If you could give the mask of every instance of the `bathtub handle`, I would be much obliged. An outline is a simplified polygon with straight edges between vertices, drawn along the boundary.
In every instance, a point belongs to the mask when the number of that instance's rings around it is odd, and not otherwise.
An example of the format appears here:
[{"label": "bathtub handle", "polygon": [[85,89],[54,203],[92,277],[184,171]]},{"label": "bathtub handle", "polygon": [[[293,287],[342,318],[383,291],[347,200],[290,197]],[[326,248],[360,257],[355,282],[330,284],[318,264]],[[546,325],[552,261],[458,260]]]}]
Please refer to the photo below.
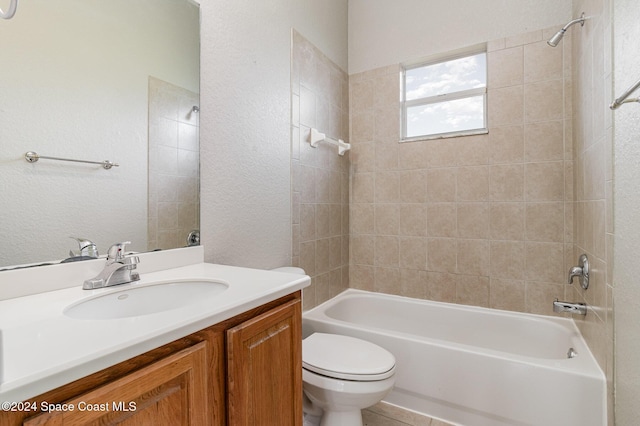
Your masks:
[{"label": "bathtub handle", "polygon": [[568,284],[572,284],[574,277],[579,277],[579,281],[582,288],[586,290],[589,285],[589,262],[586,254],[582,254],[579,258],[579,265],[571,268],[569,272],[568,279]]}]

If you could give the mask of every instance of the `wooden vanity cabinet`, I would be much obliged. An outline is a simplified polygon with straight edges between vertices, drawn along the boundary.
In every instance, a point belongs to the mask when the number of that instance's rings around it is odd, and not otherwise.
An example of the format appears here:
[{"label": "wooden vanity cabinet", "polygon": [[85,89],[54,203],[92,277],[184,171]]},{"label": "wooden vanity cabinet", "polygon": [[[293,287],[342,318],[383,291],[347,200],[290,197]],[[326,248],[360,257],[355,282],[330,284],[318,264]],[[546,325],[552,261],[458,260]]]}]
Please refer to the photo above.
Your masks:
[{"label": "wooden vanity cabinet", "polygon": [[[299,291],[205,329],[29,400],[37,411],[0,412],[0,426],[35,425],[57,426],[66,425],[125,425],[130,426],[221,425],[302,425],[301,309],[301,294]],[[42,407],[65,403],[74,405],[74,410],[40,412]]]},{"label": "wooden vanity cabinet", "polygon": [[245,322],[227,331],[227,344],[228,416],[229,424],[236,426],[265,425],[292,426],[302,425],[302,387],[301,330],[301,307],[299,301],[292,301],[255,318]]}]

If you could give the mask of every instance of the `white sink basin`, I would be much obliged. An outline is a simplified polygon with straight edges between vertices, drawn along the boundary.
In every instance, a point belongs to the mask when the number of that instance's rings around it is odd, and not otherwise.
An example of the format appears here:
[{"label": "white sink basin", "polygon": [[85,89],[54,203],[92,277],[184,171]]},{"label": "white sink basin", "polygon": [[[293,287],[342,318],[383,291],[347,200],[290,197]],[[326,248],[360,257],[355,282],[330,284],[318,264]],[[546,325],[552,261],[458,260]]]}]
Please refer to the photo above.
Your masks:
[{"label": "white sink basin", "polygon": [[67,317],[85,320],[105,320],[139,316],[152,314],[179,308],[213,297],[223,292],[228,288],[226,284],[214,281],[206,281],[191,281],[162,283],[137,287],[133,286],[122,290],[82,300],[66,307],[63,312]]}]

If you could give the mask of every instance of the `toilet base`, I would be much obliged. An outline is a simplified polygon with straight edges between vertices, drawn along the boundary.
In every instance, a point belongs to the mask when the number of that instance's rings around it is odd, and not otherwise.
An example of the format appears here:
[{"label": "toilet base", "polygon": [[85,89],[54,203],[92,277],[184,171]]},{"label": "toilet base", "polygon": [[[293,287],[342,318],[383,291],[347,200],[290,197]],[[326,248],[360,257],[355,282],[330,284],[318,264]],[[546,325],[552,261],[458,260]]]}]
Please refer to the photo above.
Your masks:
[{"label": "toilet base", "polygon": [[362,415],[361,410],[357,410],[336,412],[327,411],[325,410],[320,423],[320,426],[363,426]]}]

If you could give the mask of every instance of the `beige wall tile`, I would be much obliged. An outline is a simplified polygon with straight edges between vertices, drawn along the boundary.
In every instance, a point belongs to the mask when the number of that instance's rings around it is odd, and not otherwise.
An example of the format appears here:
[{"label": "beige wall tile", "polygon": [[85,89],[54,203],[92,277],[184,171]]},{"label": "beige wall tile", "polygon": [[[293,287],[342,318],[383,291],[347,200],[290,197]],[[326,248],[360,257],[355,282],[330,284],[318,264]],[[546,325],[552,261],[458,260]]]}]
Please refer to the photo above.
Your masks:
[{"label": "beige wall tile", "polygon": [[400,204],[399,226],[399,235],[423,237],[427,235],[427,210],[425,204]]},{"label": "beige wall tile", "polygon": [[559,242],[564,242],[564,226],[565,216],[564,211],[565,207],[563,202],[551,202],[547,203],[527,203],[526,208],[526,239],[530,241]]},{"label": "beige wall tile", "polygon": [[490,89],[523,84],[523,70],[524,72],[523,49],[522,45],[511,48],[488,52],[488,86]]},{"label": "beige wall tile", "polygon": [[495,89],[489,89],[488,94],[488,124],[490,128],[501,126],[506,126],[519,125],[523,123],[523,117],[524,93],[522,85],[508,87]]},{"label": "beige wall tile", "polygon": [[301,241],[305,241],[314,240],[316,237],[316,221],[315,204],[305,204],[300,204],[300,237]]},{"label": "beige wall tile", "polygon": [[299,118],[300,124],[309,127],[316,127],[316,97],[314,92],[305,86],[300,86],[300,105]]},{"label": "beige wall tile", "polygon": [[399,197],[399,176],[398,172],[377,172],[375,175],[375,203],[394,203],[398,201]]},{"label": "beige wall tile", "polygon": [[491,203],[490,214],[490,237],[494,240],[524,240],[525,216],[525,209],[523,203]]},{"label": "beige wall tile", "polygon": [[355,173],[352,178],[352,202],[357,203],[370,203],[374,202],[375,174],[371,173]]},{"label": "beige wall tile", "polygon": [[455,237],[458,235],[457,228],[457,208],[455,203],[429,203],[427,206],[427,235],[430,237]]},{"label": "beige wall tile", "polygon": [[[337,271],[342,265],[342,237],[340,236],[329,237],[329,269],[333,271]],[[339,279],[341,282],[341,275]]]},{"label": "beige wall tile", "polygon": [[564,118],[564,113],[563,80],[559,79],[544,81],[535,83],[525,84],[524,89],[524,108],[525,112],[524,121],[528,123],[539,121],[560,120]]},{"label": "beige wall tile", "polygon": [[428,238],[427,243],[427,268],[429,271],[455,273],[456,269],[457,243],[457,239],[445,238]]},{"label": "beige wall tile", "polygon": [[453,168],[444,168],[440,169],[429,169],[427,172],[427,200],[430,202],[451,202],[456,200],[456,191],[457,169]]},{"label": "beige wall tile", "polygon": [[[351,262],[360,265],[375,265],[375,249],[376,237],[369,235],[352,235],[349,245],[351,252]],[[302,253],[300,255],[302,259]],[[306,274],[309,274],[308,270]]]},{"label": "beige wall tile", "polygon": [[461,238],[482,239],[489,238],[490,212],[489,203],[458,203],[457,210],[457,218],[458,234]]},{"label": "beige wall tile", "polygon": [[564,283],[565,278],[564,263],[564,245],[560,243],[534,242],[525,242],[525,255],[526,259],[525,270],[525,280],[536,281],[551,283]]},{"label": "beige wall tile", "polygon": [[374,204],[352,204],[350,208],[350,228],[352,234],[375,234],[374,209]]},{"label": "beige wall tile", "polygon": [[396,204],[376,204],[374,208],[375,233],[379,235],[398,235],[400,215],[400,207]]},{"label": "beige wall tile", "polygon": [[375,79],[374,105],[379,108],[384,108],[394,104],[398,104],[400,96],[399,69],[395,73],[386,73]]},{"label": "beige wall tile", "polygon": [[380,107],[376,108],[374,131],[374,141],[379,142],[390,142],[392,141],[397,142],[399,136],[400,118],[398,101],[397,99],[394,105],[389,105],[383,108]]},{"label": "beige wall tile", "polygon": [[429,271],[426,274],[426,298],[432,300],[444,302],[453,303],[456,301],[456,275],[454,274]]},{"label": "beige wall tile", "polygon": [[526,311],[530,313],[546,315],[561,316],[561,314],[555,314],[553,311],[553,302],[556,298],[561,300],[564,296],[564,289],[563,285],[557,284],[552,284],[540,282],[526,281]]},{"label": "beige wall tile", "polygon": [[416,141],[414,142],[406,142],[398,144],[398,149],[399,161],[398,165],[400,170],[420,169],[425,167],[426,163],[426,159],[427,143],[422,141]]},{"label": "beige wall tile", "polygon": [[[321,52],[299,34],[294,31],[292,51],[293,55],[291,83],[292,103],[292,238],[292,264],[299,265],[312,277],[312,286],[304,295],[305,310],[335,295],[348,284],[350,205],[349,160],[352,153],[340,158],[330,146],[322,145],[314,149],[308,143],[311,126],[333,137],[350,140],[349,127],[348,75],[333,63]],[[374,227],[373,203],[375,178],[373,174],[365,174],[354,183],[355,191],[354,215],[355,229],[373,235]],[[375,157],[373,147],[374,125],[374,113],[363,109],[354,120],[354,131],[361,144],[353,146],[356,154],[351,158],[359,161],[357,170],[375,170]],[[362,106],[372,100],[374,86],[369,82],[363,82],[354,91],[359,100],[354,104]],[[364,252],[362,243],[356,245],[357,260],[374,264],[373,244],[369,244],[370,253]]]},{"label": "beige wall tile", "polygon": [[375,277],[374,270],[374,266],[369,266],[353,264],[349,266],[349,279],[350,287],[353,288],[369,291],[374,291]]},{"label": "beige wall tile", "polygon": [[424,142],[425,148],[425,159],[426,167],[450,167],[458,164],[458,154],[456,145],[453,138],[446,139],[437,139],[426,141]]},{"label": "beige wall tile", "polygon": [[525,125],[525,161],[541,161],[560,160],[564,159],[564,120],[551,121],[534,123],[529,123]]},{"label": "beige wall tile", "polygon": [[524,279],[525,275],[525,247],[524,242],[518,241],[491,241],[490,252],[490,271],[491,277],[520,280]]},{"label": "beige wall tile", "polygon": [[398,267],[399,263],[399,240],[397,236],[376,236],[375,241],[375,266],[394,267]]},{"label": "beige wall tile", "polygon": [[525,299],[525,283],[521,280],[508,280],[495,278],[492,278],[490,282],[490,302],[489,307],[496,309],[508,310],[513,311],[522,312],[526,310]]},{"label": "beige wall tile", "polygon": [[404,296],[421,299],[425,299],[426,289],[426,285],[425,272],[421,270],[400,268],[400,277],[401,289],[400,294]]},{"label": "beige wall tile", "polygon": [[315,172],[314,168],[304,165],[300,165],[298,169],[299,173],[293,178],[298,182],[293,185],[299,189],[300,195],[300,201],[304,203],[312,203],[316,201],[316,197]]},{"label": "beige wall tile", "polygon": [[355,142],[357,143],[353,143],[351,151],[349,152],[351,164],[355,173],[364,172],[370,172],[375,171],[375,146],[374,142],[364,143]]},{"label": "beige wall tile", "polygon": [[457,185],[457,201],[489,201],[489,174],[490,168],[487,166],[479,166],[477,167],[462,167],[458,168]]},{"label": "beige wall tile", "polygon": [[399,172],[400,191],[399,196],[399,201],[405,203],[422,203],[426,202],[427,187],[426,172],[423,170],[409,170]]},{"label": "beige wall tile", "polygon": [[545,40],[540,42],[528,44],[524,46],[524,82],[531,82],[554,79],[559,79],[563,77],[563,48],[557,48],[554,49],[549,47]]},{"label": "beige wall tile", "polygon": [[490,197],[492,201],[522,201],[524,197],[524,166],[520,164],[511,164],[509,165],[496,165],[490,167]]},{"label": "beige wall tile", "polygon": [[456,282],[456,303],[486,307],[489,307],[489,278],[487,277],[471,275],[458,275]]},{"label": "beige wall tile", "polygon": [[[372,70],[350,77],[351,109],[351,137],[364,140],[360,151],[355,143],[352,153],[352,203],[350,211],[351,258],[371,262],[371,238],[374,238],[375,289],[382,291],[446,301],[521,311],[543,310],[542,300],[549,292],[564,277],[565,247],[571,251],[574,225],[573,209],[574,183],[572,127],[573,102],[565,93],[572,90],[570,63],[564,59],[566,49],[550,49],[546,45],[542,29],[492,42],[488,57],[488,134],[398,144],[397,67]],[[595,207],[585,204],[581,218],[588,217],[589,223],[596,221]],[[371,270],[351,271],[350,277],[372,275]],[[536,290],[526,291],[528,283],[544,285]],[[355,278],[353,286],[364,286],[363,278]],[[596,246],[593,233],[588,239],[589,247]],[[365,235],[369,238],[366,243],[352,237]],[[584,177],[581,186],[593,185]],[[596,141],[589,141],[582,146],[592,147]],[[370,171],[363,180],[361,170]],[[585,166],[575,172],[581,176]],[[546,269],[537,276],[533,271]],[[534,254],[541,259],[530,260]]]},{"label": "beige wall tile", "polygon": [[[459,239],[457,245],[457,273],[461,274],[488,277],[490,273],[490,240],[475,240]],[[484,307],[489,304],[483,304]]]},{"label": "beige wall tile", "polygon": [[457,164],[466,166],[481,165],[485,165],[489,164],[490,149],[489,144],[489,134],[483,134],[479,135],[460,137],[453,139],[458,155]]},{"label": "beige wall tile", "polygon": [[562,201],[564,198],[564,166],[563,162],[546,162],[544,163],[531,163],[525,165],[525,201]]},{"label": "beige wall tile", "polygon": [[397,294],[400,292],[400,288],[398,284],[400,277],[400,273],[398,268],[382,267],[375,267],[375,277],[374,290],[378,292],[390,294]]},{"label": "beige wall tile", "polygon": [[399,237],[399,264],[400,268],[416,270],[422,271],[426,269],[427,251],[427,241],[425,238],[409,237]]},{"label": "beige wall tile", "polygon": [[302,242],[300,245],[300,261],[299,265],[308,275],[312,276],[316,274],[316,248],[315,241],[311,241],[307,242]]},{"label": "beige wall tile", "polygon": [[316,204],[316,230],[318,238],[332,237],[341,235],[342,231],[342,227],[341,204]]},{"label": "beige wall tile", "polygon": [[490,163],[494,164],[511,163],[519,163],[523,161],[524,157],[524,132],[522,124],[517,126],[497,127],[490,128],[489,135]]},{"label": "beige wall tile", "polygon": [[351,111],[365,111],[373,104],[374,96],[374,89],[373,81],[366,79],[367,80],[355,81],[350,82],[349,100]]},{"label": "beige wall tile", "polygon": [[331,248],[330,239],[325,238],[316,240],[316,267],[315,274],[321,274],[327,272],[331,269]]},{"label": "beige wall tile", "polygon": [[375,146],[375,164],[376,170],[398,170],[398,152],[399,148],[397,143],[383,143],[379,142],[374,144]]}]

